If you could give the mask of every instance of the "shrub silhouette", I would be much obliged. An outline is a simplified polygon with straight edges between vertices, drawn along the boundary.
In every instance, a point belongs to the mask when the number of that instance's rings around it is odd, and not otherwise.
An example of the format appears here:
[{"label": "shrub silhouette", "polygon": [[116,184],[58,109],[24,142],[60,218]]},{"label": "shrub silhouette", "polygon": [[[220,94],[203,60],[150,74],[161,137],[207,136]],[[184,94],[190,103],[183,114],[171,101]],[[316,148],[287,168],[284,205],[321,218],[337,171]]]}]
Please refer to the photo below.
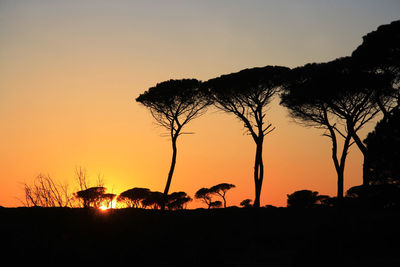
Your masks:
[{"label": "shrub silhouette", "polygon": [[298,208],[310,208],[314,207],[319,204],[321,204],[321,200],[325,200],[329,197],[324,195],[318,195],[320,194],[316,191],[306,190],[300,190],[295,192],[287,195],[287,207]]},{"label": "shrub silhouette", "polygon": [[161,209],[161,208],[163,201],[163,193],[156,191],[150,191],[146,197],[146,198],[141,201],[143,202],[141,202],[144,208],[150,207],[152,209]]},{"label": "shrub silhouette", "polygon": [[124,203],[129,207],[137,208],[144,207],[143,201],[148,198],[150,194],[150,190],[146,188],[135,188],[137,187],[130,189],[123,192],[118,196],[117,200]]},{"label": "shrub silhouette", "polygon": [[397,184],[377,184],[365,186],[363,185],[358,186],[354,186],[347,191],[347,197],[356,201],[355,203],[357,206],[361,206],[373,208],[388,208],[393,207],[400,206],[400,186]]},{"label": "shrub silhouette", "polygon": [[251,203],[253,201],[250,199],[246,199],[242,201],[241,200],[240,206],[244,207],[245,208],[249,208],[253,206]]},{"label": "shrub silhouette", "polygon": [[169,211],[170,210],[175,210],[184,209],[186,206],[188,202],[192,201],[192,199],[184,192],[175,192],[171,194],[169,194],[167,200],[166,205]]},{"label": "shrub silhouette", "polygon": [[88,208],[88,207],[92,207],[97,208],[101,206],[103,199],[103,195],[105,194],[106,188],[104,187],[90,187],[90,188],[76,192],[75,196],[79,199],[81,199],[83,203],[83,207]]}]

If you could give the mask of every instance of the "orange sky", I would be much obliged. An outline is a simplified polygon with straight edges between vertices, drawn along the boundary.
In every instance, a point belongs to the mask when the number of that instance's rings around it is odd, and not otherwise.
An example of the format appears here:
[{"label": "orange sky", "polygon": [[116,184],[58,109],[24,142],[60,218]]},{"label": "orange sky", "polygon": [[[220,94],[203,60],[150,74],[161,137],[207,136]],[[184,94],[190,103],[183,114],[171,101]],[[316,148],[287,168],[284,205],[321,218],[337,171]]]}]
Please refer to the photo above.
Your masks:
[{"label": "orange sky", "polygon": [[[67,182],[72,190],[78,188],[74,179],[75,166],[85,167],[94,185],[98,175],[103,175],[108,190],[118,193],[133,187],[145,187],[159,191],[163,191],[170,162],[171,152],[169,139],[162,136],[164,130],[156,126],[148,111],[134,101],[138,95],[157,83],[168,79],[193,78],[204,80],[249,67],[272,65],[297,66],[313,61],[321,62],[348,55],[360,44],[363,35],[395,19],[400,10],[400,3],[394,1],[344,1],[330,2],[317,1],[255,1],[247,4],[243,1],[167,1],[109,1],[72,1],[0,1],[0,205],[11,207],[21,205],[18,199],[23,197],[21,182],[29,182],[40,173],[48,174],[58,181]],[[242,199],[254,197],[254,185],[252,175],[255,147],[251,138],[245,134],[242,124],[230,115],[210,109],[205,115],[192,122],[187,129],[197,134],[182,136],[178,142],[178,159],[170,191],[184,191],[193,197],[195,190],[222,182],[234,183],[237,187],[229,193],[228,205],[238,205]],[[276,100],[271,104],[269,121],[277,128],[265,139],[264,152],[265,176],[261,204],[286,205],[286,194],[302,189],[316,190],[323,194],[336,195],[336,176],[331,159],[330,141],[318,130],[302,127],[292,122],[285,109],[278,105]],[[355,146],[351,150],[345,174],[345,189],[361,182],[361,155]],[[190,208],[201,206],[200,202],[192,201]]]}]

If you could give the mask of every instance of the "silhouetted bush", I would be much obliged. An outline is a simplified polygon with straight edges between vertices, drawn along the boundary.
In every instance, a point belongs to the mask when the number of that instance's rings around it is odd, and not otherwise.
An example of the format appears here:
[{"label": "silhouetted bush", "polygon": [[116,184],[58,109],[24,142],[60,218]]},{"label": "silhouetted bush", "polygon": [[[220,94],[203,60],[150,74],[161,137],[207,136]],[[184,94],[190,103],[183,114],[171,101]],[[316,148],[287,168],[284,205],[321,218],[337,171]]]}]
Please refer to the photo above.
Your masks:
[{"label": "silhouetted bush", "polygon": [[311,208],[316,206],[317,205],[321,204],[321,200],[325,200],[329,197],[324,195],[318,195],[320,194],[316,191],[306,190],[300,190],[286,196],[288,197],[287,201],[287,207],[296,208]]},{"label": "silhouetted bush", "polygon": [[90,188],[76,192],[75,197],[81,200],[83,204],[83,207],[87,208],[90,207],[99,208],[103,200],[102,197],[104,193],[105,195],[106,188],[104,187],[90,187]]},{"label": "silhouetted bush", "polygon": [[374,185],[365,186],[361,185],[350,188],[347,192],[347,196],[354,201],[355,205],[364,207],[375,208],[383,208],[400,207],[400,189],[399,185],[395,184],[378,184]]},{"label": "silhouetted bush", "polygon": [[253,206],[252,204],[252,200],[250,199],[246,199],[240,202],[240,206],[244,207],[245,208],[249,208]]},{"label": "silhouetted bush", "polygon": [[193,200],[184,192],[175,192],[168,195],[168,197],[166,203],[168,210],[177,210],[186,208],[187,203]]},{"label": "silhouetted bush", "polygon": [[142,202],[149,197],[150,193],[150,190],[146,188],[135,188],[137,187],[130,189],[123,192],[118,196],[117,200],[120,202],[124,203],[129,207],[137,208],[144,207],[143,203]]}]

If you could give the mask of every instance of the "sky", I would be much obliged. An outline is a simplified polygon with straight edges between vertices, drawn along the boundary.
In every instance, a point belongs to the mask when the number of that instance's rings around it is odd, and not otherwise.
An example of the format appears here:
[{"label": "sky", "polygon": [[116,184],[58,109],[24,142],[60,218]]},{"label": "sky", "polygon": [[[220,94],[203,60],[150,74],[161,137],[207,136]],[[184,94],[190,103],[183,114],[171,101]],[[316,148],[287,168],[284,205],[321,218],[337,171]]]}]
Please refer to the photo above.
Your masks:
[{"label": "sky", "polygon": [[[0,0],[0,205],[8,207],[22,206],[23,183],[30,183],[40,173],[47,174],[60,183],[67,183],[72,193],[78,189],[74,173],[77,166],[86,169],[91,184],[95,185],[97,178],[102,177],[109,192],[118,193],[134,187],[145,187],[155,191],[163,191],[171,159],[171,146],[164,130],[156,125],[148,110],[134,100],[137,96],[156,84],[169,79],[196,78],[203,81],[247,68],[275,65],[294,67],[313,62],[323,62],[349,55],[362,41],[362,36],[382,25],[399,19],[400,0],[310,0],[242,1],[230,0],[176,1],[81,0],[72,1],[50,0]],[[178,157],[170,192],[185,191],[192,197],[198,189],[225,182],[237,185],[228,194],[228,205],[238,205],[245,198],[254,199],[253,169],[255,146],[240,122],[231,115],[210,108],[205,115],[191,122],[186,129],[196,134],[181,136],[178,141]],[[267,119],[277,128],[265,138],[264,155],[265,175],[261,197],[261,205],[286,206],[287,195],[297,190],[308,189],[332,196],[336,195],[336,176],[331,157],[330,139],[322,136],[323,131],[298,125],[288,115],[287,110],[279,105],[279,99],[275,99],[270,105]],[[362,182],[362,157],[356,146],[352,145],[345,171],[345,190]],[[375,126],[372,122],[362,133],[363,138]],[[188,208],[202,207],[201,202],[193,200]]]}]

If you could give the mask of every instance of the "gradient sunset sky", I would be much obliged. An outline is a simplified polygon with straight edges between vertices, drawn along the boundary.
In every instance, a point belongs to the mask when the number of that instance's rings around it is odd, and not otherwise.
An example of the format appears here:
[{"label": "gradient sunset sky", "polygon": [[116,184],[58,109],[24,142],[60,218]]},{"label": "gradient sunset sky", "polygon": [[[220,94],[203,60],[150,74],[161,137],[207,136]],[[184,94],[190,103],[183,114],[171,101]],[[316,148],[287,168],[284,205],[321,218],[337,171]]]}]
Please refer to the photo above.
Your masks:
[{"label": "gradient sunset sky", "polygon": [[[56,180],[69,183],[71,192],[78,189],[73,173],[77,165],[85,168],[94,186],[98,175],[103,176],[107,188],[116,194],[133,187],[144,187],[163,192],[171,158],[170,141],[157,126],[146,108],[134,101],[138,95],[157,83],[169,79],[194,78],[205,80],[246,68],[274,65],[294,67],[313,62],[322,62],[349,55],[362,41],[362,36],[382,25],[399,19],[400,0],[311,0],[241,1],[229,0],[175,1],[81,0],[77,1],[47,0],[0,0],[0,205],[9,207],[20,206],[23,195],[22,183],[29,182],[40,173],[48,174]],[[187,129],[196,134],[182,136],[178,141],[178,159],[170,191],[186,191],[192,198],[197,189],[223,182],[233,183],[237,186],[228,195],[228,205],[237,205],[245,198],[254,198],[253,170],[255,146],[250,136],[246,135],[242,124],[232,116],[211,108],[204,116],[193,121]],[[271,104],[268,119],[277,129],[265,138],[264,153],[265,176],[260,204],[286,206],[286,194],[303,189],[315,190],[332,196],[336,194],[336,175],[331,158],[331,140],[322,136],[323,131],[297,125],[289,118],[286,110],[278,105],[278,99]],[[345,190],[361,183],[362,157],[356,146],[352,145],[345,172]],[[188,208],[201,207],[201,202],[193,201]],[[363,133],[363,137],[374,127],[373,122]]]}]

